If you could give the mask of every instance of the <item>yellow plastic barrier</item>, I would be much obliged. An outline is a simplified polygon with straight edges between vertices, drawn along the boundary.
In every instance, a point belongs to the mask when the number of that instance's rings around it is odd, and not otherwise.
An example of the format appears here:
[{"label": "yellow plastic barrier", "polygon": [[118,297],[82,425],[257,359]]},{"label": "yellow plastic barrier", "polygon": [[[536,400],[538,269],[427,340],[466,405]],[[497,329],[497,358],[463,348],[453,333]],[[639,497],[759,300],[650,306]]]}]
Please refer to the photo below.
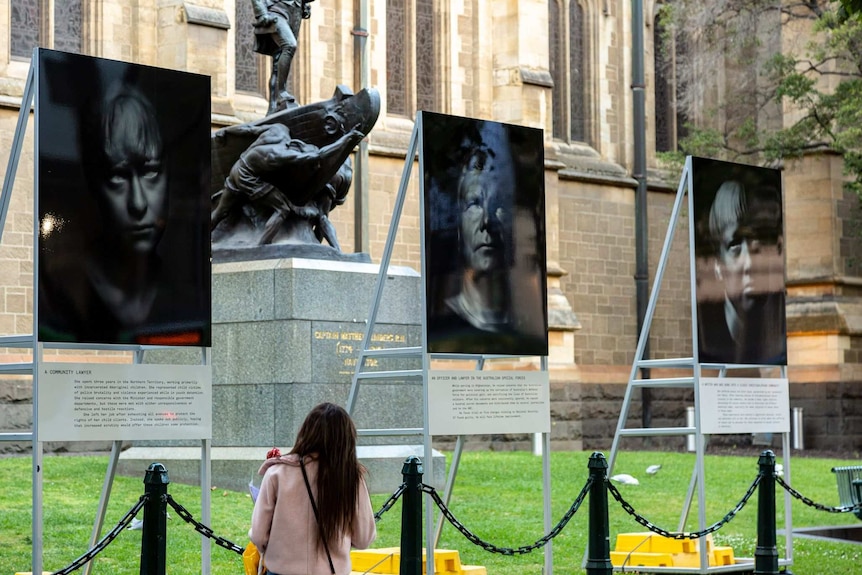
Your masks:
[{"label": "yellow plastic barrier", "polygon": [[[363,550],[351,550],[352,573],[359,574],[367,572],[384,575],[398,575],[400,571],[400,547]],[[438,549],[434,551],[435,573],[443,575],[487,575],[486,567],[461,565],[459,551]],[[425,554],[423,549],[423,573],[427,573],[425,562]]]},{"label": "yellow plastic barrier", "polygon": [[[615,550],[611,552],[611,564],[618,567],[700,567],[699,541],[689,539],[672,539],[648,532],[646,533],[630,533],[618,535]],[[735,563],[732,547],[716,547],[711,535],[706,535],[706,545],[709,567],[731,565]]]}]

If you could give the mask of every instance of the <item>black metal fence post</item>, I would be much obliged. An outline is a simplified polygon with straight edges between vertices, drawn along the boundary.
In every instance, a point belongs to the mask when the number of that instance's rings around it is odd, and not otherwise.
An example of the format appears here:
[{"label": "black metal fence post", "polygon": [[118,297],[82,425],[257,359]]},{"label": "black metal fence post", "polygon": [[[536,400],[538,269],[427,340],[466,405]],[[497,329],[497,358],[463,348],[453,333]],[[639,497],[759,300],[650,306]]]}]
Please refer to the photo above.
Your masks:
[{"label": "black metal fence post", "polygon": [[421,489],[423,469],[421,460],[415,456],[410,456],[405,462],[402,468],[403,481],[406,486],[402,496],[402,518],[400,575],[422,575],[422,493]]},{"label": "black metal fence post", "polygon": [[760,481],[758,488],[758,536],[755,554],[755,575],[774,575],[779,574],[776,527],[775,478],[775,454],[770,450],[764,450],[758,460],[759,467]]},{"label": "black metal fence post", "polygon": [[144,514],[142,532],[140,575],[166,575],[166,540],[167,518],[166,514],[167,500],[167,486],[170,482],[166,468],[160,463],[153,463],[147,469],[144,480],[147,499],[143,509]]},{"label": "black metal fence post", "polygon": [[588,466],[592,483],[590,487],[588,556],[585,568],[587,575],[611,575],[613,571],[610,554],[608,507],[608,497],[606,484],[608,464],[603,454],[595,451],[590,458]]}]

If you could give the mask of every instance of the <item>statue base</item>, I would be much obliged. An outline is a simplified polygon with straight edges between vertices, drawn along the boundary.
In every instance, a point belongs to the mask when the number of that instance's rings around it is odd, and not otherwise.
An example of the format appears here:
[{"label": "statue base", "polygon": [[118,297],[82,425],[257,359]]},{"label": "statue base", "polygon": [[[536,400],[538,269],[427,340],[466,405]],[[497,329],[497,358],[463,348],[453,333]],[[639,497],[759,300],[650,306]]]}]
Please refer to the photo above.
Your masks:
[{"label": "statue base", "polygon": [[212,254],[214,264],[230,262],[251,261],[269,259],[284,259],[297,258],[362,263],[371,263],[370,255],[366,253],[344,253],[327,245],[311,243],[284,243],[286,244],[253,245],[224,248],[214,248]]}]

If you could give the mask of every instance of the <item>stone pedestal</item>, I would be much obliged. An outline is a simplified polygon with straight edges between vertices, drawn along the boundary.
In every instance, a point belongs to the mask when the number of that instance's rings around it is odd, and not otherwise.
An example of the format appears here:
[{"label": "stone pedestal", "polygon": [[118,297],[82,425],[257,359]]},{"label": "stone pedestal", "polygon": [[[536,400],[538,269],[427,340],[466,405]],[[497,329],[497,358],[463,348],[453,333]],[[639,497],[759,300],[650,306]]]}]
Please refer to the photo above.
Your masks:
[{"label": "stone pedestal", "polygon": [[[345,405],[362,341],[379,269],[377,265],[304,259],[287,259],[219,264],[213,267],[214,306],[213,311],[214,446],[291,446],[303,418],[313,406],[325,400]],[[391,268],[388,274],[375,330],[374,347],[420,346],[421,289],[419,275],[409,268]],[[370,382],[361,386],[354,415],[358,427],[422,427],[422,383],[398,381],[384,383]],[[375,369],[417,368],[418,360],[411,363],[381,360]]]},{"label": "stone pedestal", "polygon": [[[379,265],[373,264],[295,258],[222,263],[213,266],[213,336],[212,359],[213,383],[213,485],[244,489],[270,447],[290,448],[305,416],[314,405],[326,400],[345,406],[366,327],[366,321],[377,282]],[[388,271],[371,347],[421,346],[421,277],[412,269],[392,266]],[[423,422],[422,383],[417,381],[381,380],[361,384],[353,415],[358,429],[422,428]],[[400,469],[405,457],[404,445],[413,445],[413,454],[422,457],[421,436],[405,437],[360,437],[361,446],[376,446],[368,463],[373,482],[382,492],[393,491],[401,482]],[[141,474],[137,465],[156,461],[161,454],[166,460],[185,452],[198,459],[200,450],[159,452],[157,448],[193,447],[200,442],[179,441],[135,442],[135,447],[123,453],[121,467],[134,475]],[[147,363],[193,363],[198,361],[199,350],[148,351]],[[421,369],[421,359],[378,359],[369,370]],[[435,454],[434,477],[424,481],[437,485],[444,483],[445,471],[443,455]],[[390,452],[395,461],[390,465],[377,465]],[[238,468],[227,472],[222,454]],[[237,447],[249,453],[247,458],[236,458]]]}]

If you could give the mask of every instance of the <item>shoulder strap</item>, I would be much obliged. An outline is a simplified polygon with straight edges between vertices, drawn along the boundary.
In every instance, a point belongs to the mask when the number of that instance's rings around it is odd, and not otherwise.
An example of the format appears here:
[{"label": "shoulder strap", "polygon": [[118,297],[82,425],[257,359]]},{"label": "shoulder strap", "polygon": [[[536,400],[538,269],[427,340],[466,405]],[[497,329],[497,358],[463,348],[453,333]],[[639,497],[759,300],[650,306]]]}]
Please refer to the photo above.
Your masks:
[{"label": "shoulder strap", "polygon": [[335,575],[335,571],[329,550],[327,541],[324,536],[320,522],[318,510],[317,506],[312,493],[310,485],[305,468],[303,456],[300,455],[300,464],[303,477],[308,493],[315,518],[318,524],[320,533],[320,537],[325,549],[329,563],[330,569],[332,574]]}]

